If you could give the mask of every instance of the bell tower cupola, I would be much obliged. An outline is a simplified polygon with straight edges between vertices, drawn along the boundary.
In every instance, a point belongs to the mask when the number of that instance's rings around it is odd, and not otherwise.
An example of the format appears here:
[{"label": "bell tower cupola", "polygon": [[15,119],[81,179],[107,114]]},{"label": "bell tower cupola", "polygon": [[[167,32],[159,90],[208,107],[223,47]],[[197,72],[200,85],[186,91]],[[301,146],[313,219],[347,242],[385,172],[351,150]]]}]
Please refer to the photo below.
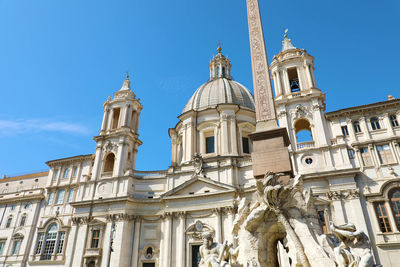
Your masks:
[{"label": "bell tower cupola", "polygon": [[225,78],[230,80],[231,78],[230,69],[231,71],[231,65],[229,59],[222,55],[222,50],[221,46],[218,46],[217,51],[218,51],[217,55],[213,57],[209,64],[210,72],[210,80],[214,80],[220,78]]},{"label": "bell tower cupola", "polygon": [[113,177],[123,176],[132,172],[135,168],[136,157],[138,148],[142,143],[138,137],[139,119],[141,111],[143,107],[140,103],[140,99],[137,99],[134,93],[131,89],[131,84],[128,73],[120,89],[107,99],[103,105],[104,109],[103,120],[100,132],[94,139],[97,143],[96,152],[96,156],[92,174],[92,178]]},{"label": "bell tower cupola", "polygon": [[281,99],[288,96],[297,95],[301,92],[309,92],[309,91],[317,88],[313,71],[314,71],[314,57],[308,54],[305,49],[298,49],[293,45],[291,40],[287,35],[287,30],[285,30],[284,39],[282,42],[282,49],[279,54],[274,56],[270,68],[273,80],[274,80],[275,95],[276,99]]}]

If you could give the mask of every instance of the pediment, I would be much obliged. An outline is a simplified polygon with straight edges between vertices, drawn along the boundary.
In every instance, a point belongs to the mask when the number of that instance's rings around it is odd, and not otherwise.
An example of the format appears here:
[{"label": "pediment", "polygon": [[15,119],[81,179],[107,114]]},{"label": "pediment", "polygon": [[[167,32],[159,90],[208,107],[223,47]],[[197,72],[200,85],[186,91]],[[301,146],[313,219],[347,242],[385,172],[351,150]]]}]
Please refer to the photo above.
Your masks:
[{"label": "pediment", "polygon": [[194,177],[189,180],[185,182],[171,190],[162,195],[163,198],[184,196],[184,197],[200,195],[201,194],[208,194],[228,192],[233,192],[237,189],[233,186],[215,181],[211,179],[202,177]]}]

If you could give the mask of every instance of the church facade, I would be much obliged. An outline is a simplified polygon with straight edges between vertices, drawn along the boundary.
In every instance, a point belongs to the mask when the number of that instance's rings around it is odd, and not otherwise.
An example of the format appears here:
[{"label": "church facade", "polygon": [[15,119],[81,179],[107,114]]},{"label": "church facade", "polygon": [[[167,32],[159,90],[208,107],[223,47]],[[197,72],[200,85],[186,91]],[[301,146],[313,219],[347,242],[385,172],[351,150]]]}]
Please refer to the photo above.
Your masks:
[{"label": "church facade", "polygon": [[[237,241],[231,232],[240,198],[253,198],[256,190],[252,167],[252,143],[249,136],[255,131],[256,120],[254,97],[248,89],[231,78],[231,64],[218,47],[218,54],[209,62],[210,79],[196,90],[185,106],[177,124],[169,130],[172,149],[170,168],[162,171],[138,171],[135,167],[137,152],[142,143],[139,138],[139,123],[142,106],[131,89],[128,76],[120,89],[104,103],[104,114],[99,135],[94,138],[96,145],[95,153],[48,161],[49,171],[16,177],[0,179],[0,266],[122,266],[197,267],[199,263],[199,248],[202,243],[201,234],[211,232],[217,242],[222,243],[225,239],[237,246]],[[312,190],[323,233],[331,234],[330,223],[340,224],[351,222],[366,233],[370,239],[375,262],[384,266],[395,266],[400,259],[400,100],[390,97],[385,101],[325,113],[325,94],[317,86],[314,74],[314,58],[303,49],[297,49],[286,36],[282,49],[273,59],[270,68],[275,90],[275,107],[280,127],[286,127],[290,142],[288,146],[294,175],[300,177],[303,188]]]}]

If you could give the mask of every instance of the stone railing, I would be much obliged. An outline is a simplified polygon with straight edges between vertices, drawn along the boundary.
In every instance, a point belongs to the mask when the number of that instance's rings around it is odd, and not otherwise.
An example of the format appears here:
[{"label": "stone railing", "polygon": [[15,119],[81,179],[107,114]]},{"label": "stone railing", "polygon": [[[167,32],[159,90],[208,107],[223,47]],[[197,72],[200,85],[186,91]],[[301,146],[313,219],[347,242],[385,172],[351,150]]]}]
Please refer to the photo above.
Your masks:
[{"label": "stone railing", "polygon": [[298,150],[302,150],[312,148],[314,147],[314,141],[308,141],[306,142],[301,142],[297,144],[297,148]]}]

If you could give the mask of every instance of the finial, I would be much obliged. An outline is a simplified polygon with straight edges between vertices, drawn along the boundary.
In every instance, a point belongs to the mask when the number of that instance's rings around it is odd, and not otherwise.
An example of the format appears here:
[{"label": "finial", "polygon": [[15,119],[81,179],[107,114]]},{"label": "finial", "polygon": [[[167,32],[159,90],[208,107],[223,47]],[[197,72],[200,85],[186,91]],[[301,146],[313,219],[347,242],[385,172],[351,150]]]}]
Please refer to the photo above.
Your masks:
[{"label": "finial", "polygon": [[125,79],[121,88],[120,91],[126,90],[130,90],[130,82],[129,77],[129,73],[127,70],[126,75],[126,79]]},{"label": "finial", "polygon": [[289,37],[287,36],[288,28],[284,28],[284,38],[285,38]]},{"label": "finial", "polygon": [[221,46],[222,43],[220,42],[218,42],[218,47],[217,48],[218,54],[221,54],[222,49]]}]

